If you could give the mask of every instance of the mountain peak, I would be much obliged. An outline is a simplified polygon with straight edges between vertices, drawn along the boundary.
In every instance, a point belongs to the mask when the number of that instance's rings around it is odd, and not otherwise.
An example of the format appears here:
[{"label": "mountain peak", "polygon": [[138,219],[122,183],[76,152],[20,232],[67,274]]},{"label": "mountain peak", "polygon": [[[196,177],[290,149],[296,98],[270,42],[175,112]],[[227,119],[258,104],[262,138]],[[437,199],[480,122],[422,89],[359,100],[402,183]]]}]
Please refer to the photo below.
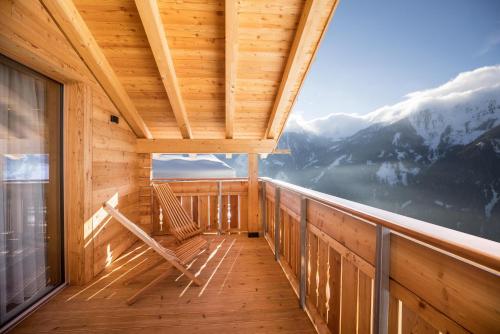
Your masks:
[{"label": "mountain peak", "polygon": [[404,119],[408,119],[415,129],[417,133],[431,149],[436,150],[443,140],[449,144],[467,144],[489,129],[499,124],[500,114],[500,65],[477,68],[471,71],[463,72],[444,84],[434,88],[413,92],[406,95],[404,100],[395,104],[384,106],[364,115],[339,113],[335,113],[316,119],[305,121],[301,116],[291,117],[286,132],[308,133],[336,140],[347,138],[364,129],[375,124],[391,124]]}]

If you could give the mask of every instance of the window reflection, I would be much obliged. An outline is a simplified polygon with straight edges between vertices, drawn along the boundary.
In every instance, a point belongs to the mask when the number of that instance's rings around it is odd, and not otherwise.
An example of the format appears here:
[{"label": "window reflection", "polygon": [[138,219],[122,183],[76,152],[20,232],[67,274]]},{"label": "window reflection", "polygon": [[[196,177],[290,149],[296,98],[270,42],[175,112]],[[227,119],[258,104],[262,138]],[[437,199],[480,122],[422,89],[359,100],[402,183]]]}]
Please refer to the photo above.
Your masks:
[{"label": "window reflection", "polygon": [[63,282],[62,251],[61,186],[61,85],[37,74],[3,57],[0,57],[0,327],[4,325]]}]

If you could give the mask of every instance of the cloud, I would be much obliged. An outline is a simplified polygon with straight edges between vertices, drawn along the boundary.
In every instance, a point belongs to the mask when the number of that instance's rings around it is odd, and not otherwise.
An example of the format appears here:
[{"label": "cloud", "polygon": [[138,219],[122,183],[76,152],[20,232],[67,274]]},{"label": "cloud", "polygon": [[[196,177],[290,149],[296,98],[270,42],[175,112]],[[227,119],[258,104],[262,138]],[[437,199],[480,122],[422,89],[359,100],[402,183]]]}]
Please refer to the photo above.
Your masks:
[{"label": "cloud", "polygon": [[391,123],[408,116],[414,112],[426,108],[431,109],[437,106],[441,108],[462,102],[474,94],[492,88],[498,90],[500,83],[500,65],[482,67],[461,73],[451,80],[435,88],[413,92],[406,95],[404,100],[396,104],[380,108],[365,115],[373,122]]},{"label": "cloud", "polygon": [[496,47],[500,45],[500,32],[496,32],[488,37],[488,38],[481,49],[477,52],[476,56],[483,56]]},{"label": "cloud", "polygon": [[437,87],[429,89],[412,92],[406,95],[403,100],[396,104],[384,106],[364,115],[335,113],[308,121],[304,120],[302,114],[291,118],[285,131],[294,132],[307,132],[324,135],[333,138],[341,138],[349,136],[362,129],[376,123],[392,123],[408,116],[416,111],[425,109],[436,110],[446,109],[452,111],[452,106],[470,100],[473,95],[484,96],[485,92],[494,90],[495,94],[500,90],[500,65],[482,67],[461,73],[449,81]]},{"label": "cloud", "polygon": [[334,139],[338,139],[349,136],[365,127],[369,125],[369,120],[364,116],[353,114],[339,113],[335,113],[308,121],[306,121],[301,115],[293,116],[292,115],[287,125],[286,131],[291,132],[306,132],[318,135],[322,135]]},{"label": "cloud", "polygon": [[461,93],[486,87],[490,87],[500,83],[500,65],[488,66],[479,68],[474,70],[461,73],[451,80],[444,84],[436,88],[413,92],[406,95],[407,99],[418,99],[434,97],[441,97],[453,93]]}]

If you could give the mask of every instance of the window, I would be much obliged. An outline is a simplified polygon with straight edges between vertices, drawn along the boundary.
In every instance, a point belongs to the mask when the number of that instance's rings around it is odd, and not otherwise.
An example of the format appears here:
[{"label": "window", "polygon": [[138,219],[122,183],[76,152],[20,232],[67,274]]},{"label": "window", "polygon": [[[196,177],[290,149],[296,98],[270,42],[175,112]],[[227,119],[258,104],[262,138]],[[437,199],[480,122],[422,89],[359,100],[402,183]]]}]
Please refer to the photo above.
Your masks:
[{"label": "window", "polygon": [[61,193],[62,151],[61,137],[62,111],[62,86],[0,55],[0,328],[64,281],[62,244],[63,228]]}]

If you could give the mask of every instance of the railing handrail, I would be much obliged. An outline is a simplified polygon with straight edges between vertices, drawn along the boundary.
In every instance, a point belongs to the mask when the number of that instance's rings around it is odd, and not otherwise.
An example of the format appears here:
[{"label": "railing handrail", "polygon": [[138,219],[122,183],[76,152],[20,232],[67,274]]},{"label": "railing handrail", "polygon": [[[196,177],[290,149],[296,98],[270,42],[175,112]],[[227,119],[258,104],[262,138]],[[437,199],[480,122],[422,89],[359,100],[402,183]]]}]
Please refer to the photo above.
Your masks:
[{"label": "railing handrail", "polygon": [[500,243],[419,220],[359,203],[337,197],[278,180],[266,177],[259,177],[261,181],[267,182],[307,197],[308,198],[346,212],[375,224],[389,228],[391,230],[425,243],[489,268],[500,272]]},{"label": "railing handrail", "polygon": [[214,177],[216,178],[155,178],[151,179],[151,182],[217,182],[221,181],[221,182],[242,181],[247,181],[248,179],[249,178],[241,177],[236,177],[232,178],[230,177],[224,178],[220,178]]}]

